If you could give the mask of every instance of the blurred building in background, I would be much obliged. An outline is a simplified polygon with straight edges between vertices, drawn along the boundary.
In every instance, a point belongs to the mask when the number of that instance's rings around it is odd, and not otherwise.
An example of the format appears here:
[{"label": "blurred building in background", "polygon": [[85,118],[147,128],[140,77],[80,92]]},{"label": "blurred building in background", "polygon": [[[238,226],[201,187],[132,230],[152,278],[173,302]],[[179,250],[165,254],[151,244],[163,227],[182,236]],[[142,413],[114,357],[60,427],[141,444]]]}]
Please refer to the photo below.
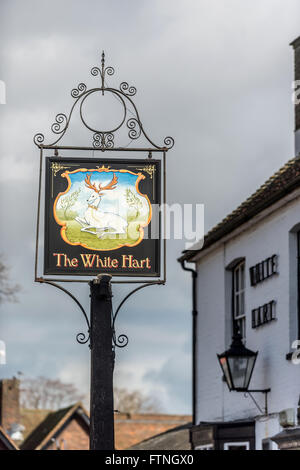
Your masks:
[{"label": "blurred building in background", "polygon": [[[295,158],[290,160],[251,196],[206,235],[203,250],[184,252],[180,259],[182,263],[191,262],[195,263],[197,275],[196,289],[198,318],[196,332],[195,408],[196,422],[191,431],[191,440],[193,448],[201,450],[219,450],[282,449],[300,449],[300,424],[299,417],[300,395],[300,361],[292,360],[292,352],[299,349],[300,339],[300,106],[300,97],[295,96]],[[220,366],[217,355],[228,349],[237,330],[241,336],[242,345],[258,354],[248,391],[271,389],[270,393],[244,393],[240,391],[230,391]],[[292,43],[295,54],[295,88],[300,91],[300,37]],[[241,359],[234,372],[238,380],[242,376],[244,363]],[[236,181],[237,186],[243,184],[242,178]]]},{"label": "blurred building in background", "polygon": [[[89,414],[80,402],[65,408],[53,411],[38,409],[25,409],[20,406],[20,381],[14,378],[0,380],[0,450],[14,449],[27,450],[89,450]],[[149,413],[141,414],[115,413],[115,446],[118,451],[130,448],[138,444],[140,449],[147,448],[160,449],[163,445],[165,450],[169,450],[169,446],[175,445],[186,446],[190,448],[188,431],[186,430],[191,420],[191,416],[181,415],[169,415]],[[157,435],[162,436],[173,428],[176,434],[168,434],[168,440],[159,438],[151,441],[152,437]],[[179,432],[183,428],[184,432]]]}]

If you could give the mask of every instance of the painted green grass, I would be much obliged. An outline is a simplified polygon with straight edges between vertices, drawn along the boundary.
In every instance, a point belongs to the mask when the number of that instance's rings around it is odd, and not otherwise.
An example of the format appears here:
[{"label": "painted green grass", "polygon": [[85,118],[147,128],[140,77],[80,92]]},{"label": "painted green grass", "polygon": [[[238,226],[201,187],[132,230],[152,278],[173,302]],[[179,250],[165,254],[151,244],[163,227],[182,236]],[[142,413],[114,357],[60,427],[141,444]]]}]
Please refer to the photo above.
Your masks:
[{"label": "painted green grass", "polygon": [[82,226],[74,220],[78,214],[70,210],[68,211],[66,219],[63,209],[57,209],[57,216],[61,222],[66,224],[66,238],[72,243],[78,243],[86,245],[91,249],[108,249],[108,250],[116,248],[121,245],[134,245],[138,240],[140,235],[139,228],[141,221],[137,221],[135,216],[129,211],[127,218],[128,226],[127,231],[127,235],[114,235],[109,233],[101,238],[98,238],[95,229],[91,229],[95,234],[81,231]]},{"label": "painted green grass", "polygon": [[[132,221],[128,224],[127,236],[123,235],[117,235],[113,236],[110,234],[105,235],[101,238],[98,238],[97,235],[81,231],[81,225],[77,222],[73,220],[71,221],[67,220],[66,223],[67,226],[66,231],[66,236],[68,240],[72,243],[79,243],[83,244],[87,246],[91,249],[108,249],[108,250],[116,248],[122,244],[126,244],[131,245],[135,244],[139,237],[139,231],[138,231],[140,223]],[[128,235],[130,233],[131,236]]]}]

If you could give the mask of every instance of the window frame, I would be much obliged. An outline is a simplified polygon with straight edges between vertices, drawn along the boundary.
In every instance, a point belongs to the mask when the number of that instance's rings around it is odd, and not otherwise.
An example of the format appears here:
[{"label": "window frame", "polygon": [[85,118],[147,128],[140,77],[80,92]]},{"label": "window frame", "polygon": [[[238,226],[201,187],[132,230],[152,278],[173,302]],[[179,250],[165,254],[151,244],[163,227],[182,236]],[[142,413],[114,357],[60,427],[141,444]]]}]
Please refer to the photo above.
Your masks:
[{"label": "window frame", "polygon": [[300,338],[300,231],[299,229],[296,233],[297,241],[296,239],[297,246],[297,250],[296,254],[297,258],[297,333],[298,341]]},{"label": "window frame", "polygon": [[232,305],[231,310],[232,324],[232,328],[233,334],[235,331],[235,326],[238,325],[240,334],[242,335],[242,339],[245,344],[246,338],[246,317],[245,298],[246,284],[245,280],[246,278],[245,274],[246,272],[245,259],[241,259],[232,269]]},{"label": "window frame", "polygon": [[206,444],[204,445],[200,445],[195,447],[195,450],[204,451],[210,451],[214,450],[214,448],[213,444]]},{"label": "window frame", "polygon": [[224,443],[224,450],[227,451],[232,450],[228,448],[229,446],[234,447],[239,447],[244,446],[247,448],[242,450],[244,450],[250,451],[250,442],[248,441],[243,441],[239,442],[238,441],[234,442],[228,442]]}]

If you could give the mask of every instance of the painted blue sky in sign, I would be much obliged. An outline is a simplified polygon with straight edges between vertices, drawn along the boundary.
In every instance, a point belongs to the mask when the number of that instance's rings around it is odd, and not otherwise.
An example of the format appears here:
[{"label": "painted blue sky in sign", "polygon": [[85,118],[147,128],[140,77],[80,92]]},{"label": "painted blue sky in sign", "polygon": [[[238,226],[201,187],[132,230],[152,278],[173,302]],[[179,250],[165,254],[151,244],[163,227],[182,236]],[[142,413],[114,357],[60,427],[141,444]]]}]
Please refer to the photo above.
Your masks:
[{"label": "painted blue sky in sign", "polygon": [[[142,203],[141,212],[144,215],[148,214],[149,210],[149,205],[147,199],[139,194],[136,190],[136,182],[139,175],[115,171],[117,175],[118,179],[115,189],[109,190],[104,190],[100,201],[99,210],[106,212],[112,212],[120,215],[126,217],[128,209],[128,205],[126,201],[126,189],[130,189],[139,199]],[[106,186],[112,180],[114,172],[94,171],[81,171],[74,173],[70,173],[71,186],[68,192],[59,198],[58,207],[60,207],[60,200],[76,191],[80,188],[80,192],[77,200],[72,209],[77,212],[79,216],[83,216],[88,206],[87,201],[93,192],[93,190],[87,187],[84,180],[89,173],[91,176],[90,181],[98,187],[99,185]]]}]

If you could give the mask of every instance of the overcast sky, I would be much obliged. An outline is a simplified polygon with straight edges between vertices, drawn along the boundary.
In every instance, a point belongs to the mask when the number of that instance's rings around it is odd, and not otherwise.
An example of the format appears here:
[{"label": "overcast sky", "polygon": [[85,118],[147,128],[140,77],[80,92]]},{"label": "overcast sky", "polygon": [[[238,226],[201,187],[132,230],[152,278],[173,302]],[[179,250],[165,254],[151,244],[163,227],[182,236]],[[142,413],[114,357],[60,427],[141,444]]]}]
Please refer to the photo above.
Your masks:
[{"label": "overcast sky", "polygon": [[[50,127],[57,112],[68,112],[73,102],[69,91],[81,82],[95,87],[95,78],[90,75],[91,66],[100,65],[102,48],[106,51],[107,65],[115,66],[116,72],[107,83],[116,87],[124,80],[137,87],[136,103],[144,126],[150,137],[160,144],[167,134],[176,139],[175,147],[168,155],[168,202],[204,203],[206,231],[248,196],[286,161],[294,156],[292,91],[293,69],[293,53],[289,43],[300,35],[300,0],[152,0],[0,0],[0,77],[7,85],[7,105],[0,105],[1,252],[10,268],[11,278],[22,285],[18,303],[0,305],[0,338],[7,344],[7,366],[0,366],[0,378],[11,376],[19,371],[31,376],[44,375],[74,383],[87,395],[89,390],[89,349],[76,344],[75,335],[86,328],[81,313],[68,297],[51,287],[33,283],[34,249],[38,171],[38,151],[32,141],[33,134],[40,131],[50,138]],[[176,260],[184,246],[183,241],[170,241],[168,245],[168,281],[165,287],[150,287],[133,296],[120,313],[117,330],[130,336],[127,349],[117,351],[115,385],[140,390],[158,397],[165,411],[172,413],[191,413],[191,280],[189,274],[182,272]],[[106,111],[98,117],[101,124],[115,119],[116,103],[106,103]],[[73,285],[72,290],[88,310],[88,287]],[[129,288],[116,286],[114,290],[114,304],[119,301]]]}]

